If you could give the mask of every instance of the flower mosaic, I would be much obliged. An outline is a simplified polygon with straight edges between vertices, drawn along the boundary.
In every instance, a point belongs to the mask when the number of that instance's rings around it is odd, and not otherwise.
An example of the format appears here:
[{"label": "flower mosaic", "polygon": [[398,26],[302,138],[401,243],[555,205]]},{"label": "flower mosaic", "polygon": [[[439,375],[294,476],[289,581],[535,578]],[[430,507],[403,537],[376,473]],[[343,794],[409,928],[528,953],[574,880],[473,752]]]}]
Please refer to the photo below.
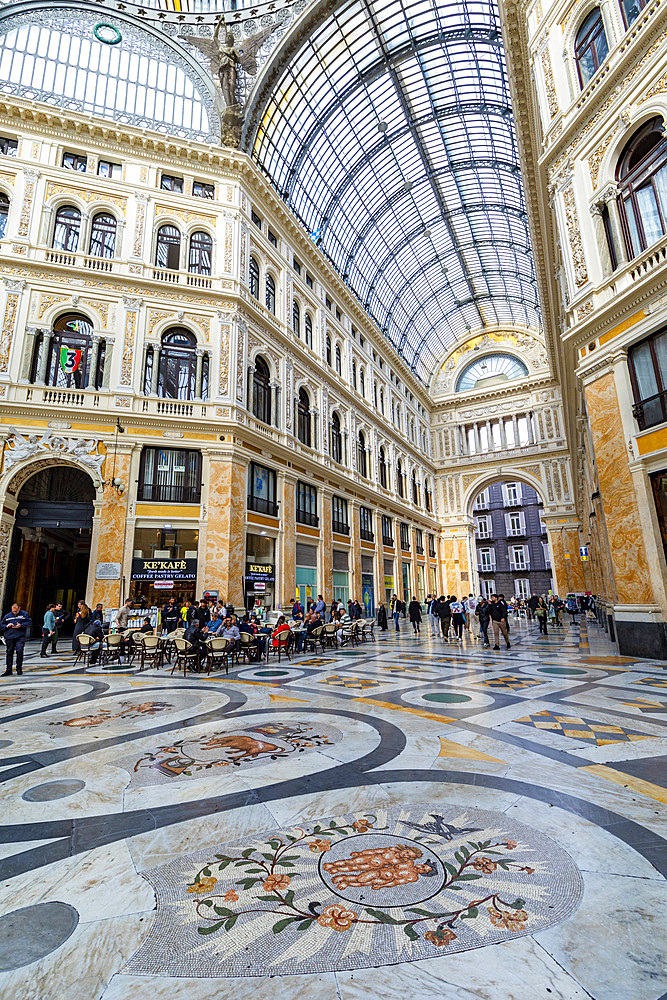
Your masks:
[{"label": "flower mosaic", "polygon": [[132,772],[132,784],[153,784],[176,779],[190,779],[215,770],[229,771],[267,762],[277,762],[334,745],[344,738],[342,733],[333,727],[318,724],[314,727],[304,722],[271,720],[244,729],[222,730],[217,729],[198,735],[192,735],[155,748],[139,757],[127,757],[115,763]]},{"label": "flower mosaic", "polygon": [[583,893],[580,873],[567,853],[541,833],[500,813],[450,806],[435,815],[426,804],[405,806],[326,819],[311,825],[262,834],[185,857],[144,873],[157,893],[157,917],[147,938],[126,969],[132,975],[210,976],[232,977],[321,972],[381,966],[475,948],[544,930],[573,913]]}]

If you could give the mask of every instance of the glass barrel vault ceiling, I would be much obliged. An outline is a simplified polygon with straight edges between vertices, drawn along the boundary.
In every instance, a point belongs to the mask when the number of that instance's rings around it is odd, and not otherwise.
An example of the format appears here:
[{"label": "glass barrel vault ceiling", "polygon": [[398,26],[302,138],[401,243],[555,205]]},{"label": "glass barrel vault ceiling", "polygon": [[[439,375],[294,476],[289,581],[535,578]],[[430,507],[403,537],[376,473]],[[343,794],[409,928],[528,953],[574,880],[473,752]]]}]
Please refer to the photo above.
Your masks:
[{"label": "glass barrel vault ceiling", "polygon": [[415,374],[428,383],[443,353],[470,330],[496,324],[538,325],[539,309],[498,11],[494,2],[433,2],[429,0],[354,0],[340,4],[293,52],[289,52],[253,142],[252,154]]}]

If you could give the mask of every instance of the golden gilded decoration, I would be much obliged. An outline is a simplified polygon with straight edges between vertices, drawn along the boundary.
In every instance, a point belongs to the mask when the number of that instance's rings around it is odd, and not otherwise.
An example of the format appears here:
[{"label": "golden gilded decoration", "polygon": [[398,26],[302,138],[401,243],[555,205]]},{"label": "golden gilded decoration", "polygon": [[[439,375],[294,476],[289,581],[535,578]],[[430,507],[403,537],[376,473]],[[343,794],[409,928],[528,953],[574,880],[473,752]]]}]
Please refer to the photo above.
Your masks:
[{"label": "golden gilded decoration", "polygon": [[605,153],[613,139],[618,132],[618,127],[615,127],[608,133],[589,159],[588,162],[593,188],[596,188],[598,180],[601,163]]},{"label": "golden gilded decoration", "polygon": [[664,74],[646,93],[639,101],[638,103],[643,103],[648,100],[657,95],[667,91],[667,74]]},{"label": "golden gilded decoration", "polygon": [[146,210],[145,203],[141,201],[137,201],[136,207],[134,240],[133,245],[133,255],[136,257],[142,257],[144,227]]},{"label": "golden gilded decoration", "polygon": [[210,342],[210,318],[196,313],[184,313],[184,319],[192,324],[198,326],[204,335],[206,342]]},{"label": "golden gilded decoration", "polygon": [[131,386],[133,357],[134,352],[137,312],[135,308],[128,307],[126,318],[125,332],[123,348],[121,372],[121,385]]},{"label": "golden gilded decoration", "polygon": [[63,194],[73,195],[88,203],[95,201],[112,204],[120,209],[124,215],[127,203],[127,198],[98,192],[91,189],[83,189],[50,181],[47,185],[45,197],[47,200],[54,195]]},{"label": "golden gilded decoration", "polygon": [[172,208],[171,206],[156,205],[155,212],[155,217],[158,218],[164,216],[174,217],[180,219],[184,224],[188,225],[194,222],[215,227],[216,221],[216,217]]},{"label": "golden gilded decoration", "polygon": [[559,110],[549,50],[545,48],[542,54],[541,59],[550,118],[554,118],[558,114]]},{"label": "golden gilded decoration", "polygon": [[54,294],[42,293],[40,297],[39,311],[36,319],[41,320],[45,314],[53,305],[65,305],[69,300],[65,296]]},{"label": "golden gilded decoration", "polygon": [[16,176],[15,174],[4,172],[0,172],[0,180],[4,181],[10,185],[14,186]]},{"label": "golden gilded decoration", "polygon": [[23,201],[21,211],[17,233],[18,236],[27,236],[29,232],[29,226],[33,200],[35,191],[37,176],[37,172],[25,171],[25,184]]}]

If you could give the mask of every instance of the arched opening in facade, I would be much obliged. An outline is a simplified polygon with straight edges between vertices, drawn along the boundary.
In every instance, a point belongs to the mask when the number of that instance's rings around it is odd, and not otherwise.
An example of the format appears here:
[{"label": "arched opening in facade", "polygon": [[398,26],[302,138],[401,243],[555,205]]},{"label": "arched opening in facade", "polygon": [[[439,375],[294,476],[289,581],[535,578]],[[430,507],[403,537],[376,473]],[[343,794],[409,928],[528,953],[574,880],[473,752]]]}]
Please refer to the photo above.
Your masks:
[{"label": "arched opening in facade", "polygon": [[65,608],[71,612],[79,600],[85,598],[93,521],[95,490],[90,476],[82,470],[69,465],[55,465],[39,470],[26,481],[18,493],[15,522],[9,551],[3,609],[14,600],[32,616],[34,624],[33,634],[39,634],[43,613],[47,603],[62,601]]},{"label": "arched opening in facade", "polygon": [[553,591],[551,559],[546,526],[543,520],[543,500],[532,486],[520,480],[498,479],[472,495],[470,511],[475,527],[473,556],[479,581],[479,595],[489,598],[493,594],[503,594],[505,599],[529,599],[532,594],[549,596]]}]

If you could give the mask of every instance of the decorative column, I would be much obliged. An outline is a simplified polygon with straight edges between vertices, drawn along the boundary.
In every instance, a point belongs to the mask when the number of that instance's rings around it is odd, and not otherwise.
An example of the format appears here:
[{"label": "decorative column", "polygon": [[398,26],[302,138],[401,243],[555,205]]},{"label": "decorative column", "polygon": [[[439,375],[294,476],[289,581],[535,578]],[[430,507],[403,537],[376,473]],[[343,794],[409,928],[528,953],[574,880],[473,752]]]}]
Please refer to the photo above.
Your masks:
[{"label": "decorative column", "polygon": [[247,471],[245,462],[240,458],[227,453],[210,454],[208,485],[208,519],[204,554],[200,549],[199,558],[205,560],[203,571],[198,575],[203,581],[203,589],[219,589],[221,598],[233,604],[236,609],[242,609],[244,602],[244,592],[245,528]]},{"label": "decorative column", "polygon": [[[97,563],[120,563],[122,571],[128,512],[131,453],[117,451],[115,457],[115,477],[125,483],[125,491],[121,494],[112,486],[107,487],[96,502],[96,513],[99,502],[99,517],[94,518],[91,545],[91,568],[89,574],[89,579],[93,585],[94,593],[88,593],[87,598],[91,604],[102,602],[107,608],[118,608],[129,588],[129,579],[125,579],[122,572],[117,580],[95,580],[95,571],[92,564],[96,567]],[[113,459],[108,449],[101,473],[101,478],[110,478],[113,465]]]},{"label": "decorative column", "polygon": [[88,371],[87,388],[97,389],[96,378],[99,355],[100,342],[102,338],[99,334],[93,334],[91,339],[92,343]]},{"label": "decorative column", "polygon": [[360,604],[362,603],[362,598],[361,553],[360,528],[359,511],[360,505],[355,501],[348,499],[348,512],[350,519],[351,557],[351,569],[350,596],[352,600],[359,600]]},{"label": "decorative column", "polygon": [[281,522],[281,531],[278,541],[280,549],[279,571],[276,575],[277,595],[277,601],[283,612],[289,612],[296,590],[296,556],[295,503],[296,477],[281,470],[278,474],[278,485],[281,498],[280,514]]},{"label": "decorative column", "polygon": [[32,363],[35,356],[36,347],[41,331],[38,327],[27,327],[25,332],[26,336],[20,375],[20,379],[25,380],[29,379]]},{"label": "decorative column", "polygon": [[332,500],[333,492],[327,489],[320,488],[320,500],[321,508],[320,527],[321,525],[319,552],[318,581],[320,591],[328,605],[333,593],[333,542],[331,526],[332,522]]},{"label": "decorative column", "polygon": [[200,348],[197,348],[196,355],[196,367],[195,390],[195,398],[200,401],[202,397],[202,382],[203,366],[204,350]]},{"label": "decorative column", "polygon": [[160,364],[161,348],[160,344],[155,344],[153,350],[153,365],[151,373],[151,395],[157,395],[158,389],[159,368]]},{"label": "decorative column", "polygon": [[52,332],[48,330],[44,332],[36,379],[37,383],[44,385],[46,384],[48,362],[52,337]]},{"label": "decorative column", "polygon": [[478,425],[476,421],[473,425],[473,429],[475,446],[475,453],[480,455],[481,451],[481,443]]},{"label": "decorative column", "polygon": [[272,392],[273,411],[272,414],[272,423],[277,429],[281,429],[282,425],[281,394],[281,384],[274,380],[270,385]]},{"label": "decorative column", "polygon": [[508,450],[508,445],[505,426],[505,420],[502,415],[500,418],[500,428],[501,450],[504,452]]},{"label": "decorative column", "polygon": [[9,371],[10,358],[21,296],[25,285],[25,281],[8,278],[4,278],[3,283],[5,294],[5,305],[0,334],[0,372],[5,373]]},{"label": "decorative column", "polygon": [[513,447],[518,449],[520,446],[520,442],[517,419],[515,414],[512,414],[511,419],[512,423],[514,440]]}]

